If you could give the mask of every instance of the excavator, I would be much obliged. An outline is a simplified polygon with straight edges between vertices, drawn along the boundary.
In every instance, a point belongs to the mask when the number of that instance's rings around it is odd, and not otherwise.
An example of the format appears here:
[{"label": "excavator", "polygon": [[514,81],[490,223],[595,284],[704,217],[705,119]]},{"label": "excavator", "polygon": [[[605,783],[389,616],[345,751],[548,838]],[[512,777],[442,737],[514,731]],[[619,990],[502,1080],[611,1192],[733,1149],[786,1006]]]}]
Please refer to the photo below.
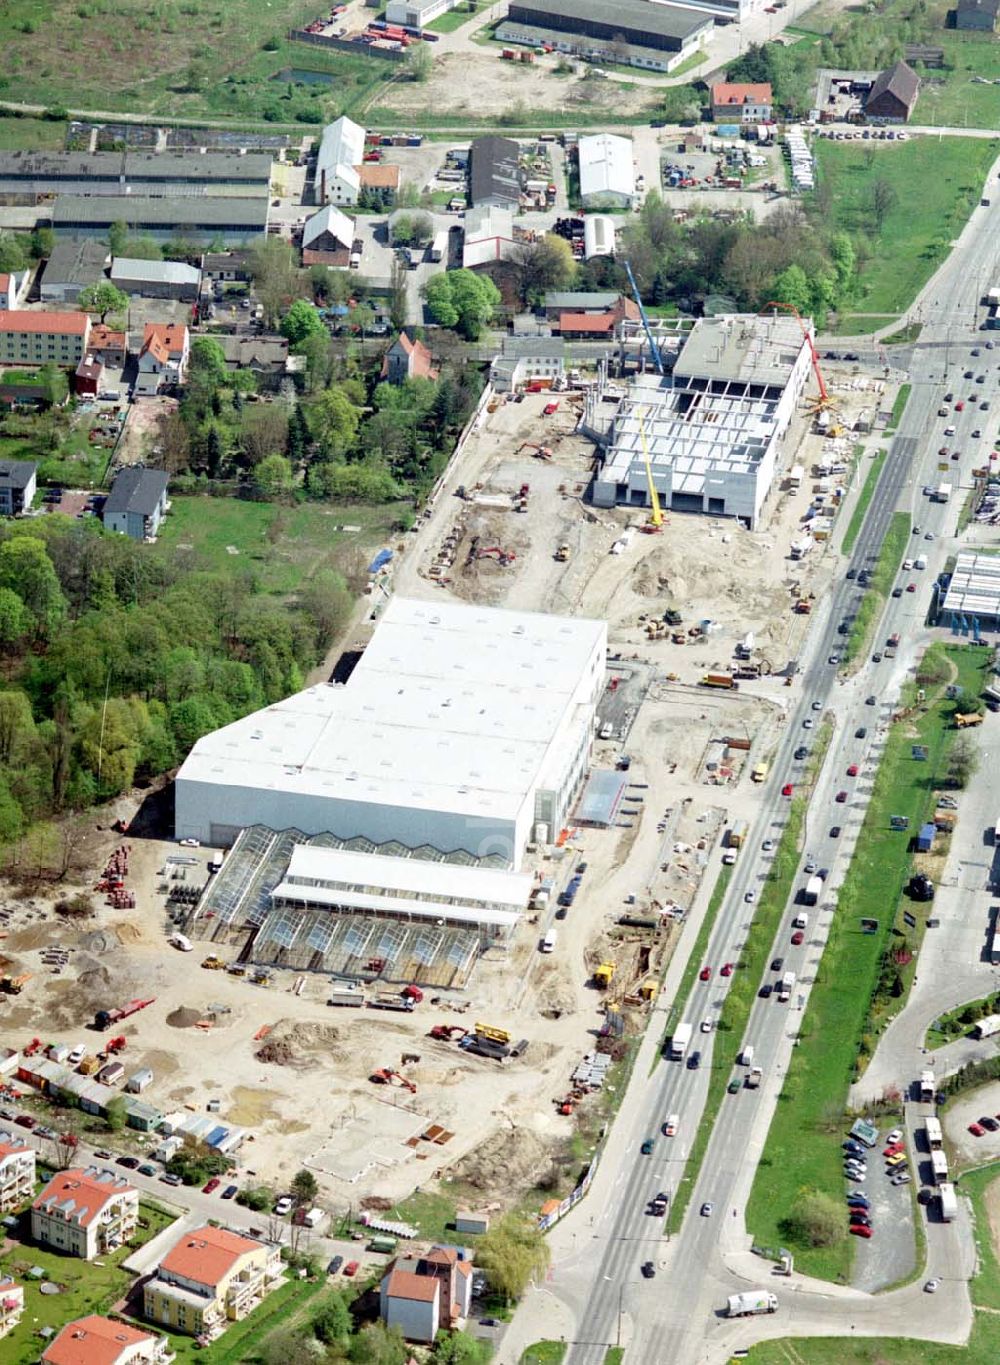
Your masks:
[{"label": "excavator", "polygon": [[507,551],[498,546],[476,549],[475,556],[476,560],[487,558],[495,558],[502,567],[507,567],[515,561],[517,555],[512,551]]},{"label": "excavator", "polygon": [[371,1082],[382,1085],[397,1083],[403,1086],[411,1093],[417,1093],[417,1086],[411,1081],[392,1068],[381,1068],[370,1075]]},{"label": "excavator", "polygon": [[533,451],[537,458],[544,460],[551,460],[552,456],[552,451],[550,447],[534,442],[526,441],[521,444],[516,453],[520,454],[523,450],[528,449]]},{"label": "excavator", "polygon": [[442,1041],[452,1041],[464,1035],[467,1031],[466,1027],[462,1025],[434,1024],[429,1031],[429,1036],[434,1039]]}]

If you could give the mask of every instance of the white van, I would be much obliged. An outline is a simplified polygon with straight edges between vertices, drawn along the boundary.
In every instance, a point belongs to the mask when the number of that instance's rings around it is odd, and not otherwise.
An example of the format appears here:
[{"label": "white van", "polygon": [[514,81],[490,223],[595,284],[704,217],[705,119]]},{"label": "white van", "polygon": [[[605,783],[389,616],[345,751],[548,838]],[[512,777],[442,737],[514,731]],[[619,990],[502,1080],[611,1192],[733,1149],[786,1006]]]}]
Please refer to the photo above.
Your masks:
[{"label": "white van", "polygon": [[547,954],[553,952],[557,941],[557,930],[551,929],[543,937],[540,944],[540,952]]},{"label": "white van", "polygon": [[675,1113],[668,1116],[663,1126],[663,1135],[670,1137],[676,1136],[679,1125],[679,1115]]},{"label": "white van", "polygon": [[752,1066],[754,1055],[754,1048],[751,1044],[744,1047],[739,1060],[743,1066],[748,1067]]},{"label": "white van", "polygon": [[183,952],[189,952],[193,950],[193,945],[189,939],[184,935],[180,933],[174,933],[170,939],[170,945]]},{"label": "white van", "polygon": [[87,1050],[86,1044],[78,1044],[72,1050],[66,1059],[67,1065],[74,1067],[78,1065],[83,1059],[86,1054]]},{"label": "white van", "polygon": [[804,912],[800,912],[793,918],[793,927],[797,929],[804,929],[808,927],[808,914]]}]

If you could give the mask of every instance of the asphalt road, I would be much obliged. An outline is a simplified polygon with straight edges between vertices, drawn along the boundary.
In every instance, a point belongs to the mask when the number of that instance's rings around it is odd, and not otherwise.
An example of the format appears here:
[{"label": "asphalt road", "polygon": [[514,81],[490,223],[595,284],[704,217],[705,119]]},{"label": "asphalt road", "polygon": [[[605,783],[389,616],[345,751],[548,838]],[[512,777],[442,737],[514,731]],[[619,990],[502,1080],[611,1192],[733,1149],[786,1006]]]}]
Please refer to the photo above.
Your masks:
[{"label": "asphalt road", "polygon": [[[757,999],[746,1035],[766,1076],[762,1089],[724,1098],[682,1232],[668,1245],[659,1222],[644,1212],[651,1194],[676,1187],[704,1100],[708,1072],[665,1062],[651,1076],[635,1074],[604,1159],[603,1184],[612,1194],[596,1212],[585,1207],[565,1221],[573,1249],[556,1262],[552,1293],[574,1322],[567,1359],[570,1365],[601,1365],[608,1345],[625,1342],[634,1360],[724,1360],[730,1350],[766,1335],[894,1333],[960,1342],[972,1322],[966,1279],[973,1263],[964,1212],[955,1224],[927,1226],[927,1267],[943,1284],[933,1300],[917,1284],[876,1298],[794,1276],[776,1283],[783,1309],[773,1318],[730,1323],[720,1316],[727,1294],[768,1281],[768,1264],[750,1257],[742,1215],[832,914],[822,903],[800,948],[790,946],[787,915],[773,946],[799,978],[789,1007]],[[717,975],[720,963],[735,958],[752,909],[743,898],[766,872],[761,841],[780,832],[787,808],[780,786],[796,776],[792,750],[803,740],[802,723],[818,700],[835,721],[835,734],[811,801],[804,848],[829,869],[828,896],[842,882],[854,836],[862,820],[893,699],[929,635],[922,626],[931,582],[943,566],[964,493],[945,505],[927,502],[921,487],[941,481],[936,467],[946,421],[935,415],[947,389],[964,400],[974,387],[992,401],[989,415],[970,407],[950,418],[964,459],[949,467],[952,480],[979,463],[988,440],[974,441],[970,431],[981,423],[987,436],[995,430],[1000,353],[991,351],[971,360],[970,348],[984,343],[978,299],[993,281],[1000,205],[977,210],[924,298],[924,332],[910,354],[912,393],[852,555],[853,568],[871,567],[896,508],[910,511],[922,531],[911,552],[928,554],[928,570],[901,577],[918,583],[918,591],[890,599],[875,639],[900,630],[903,642],[894,661],[867,662],[846,682],[827,661],[838,645],[837,625],[850,611],[860,591],[845,577],[815,615],[801,688],[775,759],[767,792],[712,933],[706,959],[714,968],[712,982],[696,988],[688,1018],[695,1022],[719,1002],[727,983]],[[638,1147],[672,1111],[682,1116],[678,1138],[656,1137],[652,1157],[639,1156]],[[656,1279],[642,1279],[639,1265],[648,1259],[660,1267]],[[843,777],[849,762],[862,764],[858,782]],[[715,1043],[714,1035],[695,1035],[704,1055]],[[969,367],[988,378],[982,385],[962,378]],[[711,1216],[698,1216],[703,1199],[714,1204]],[[849,804],[833,801],[842,787],[850,790]],[[828,832],[835,823],[845,830],[837,841]],[[734,1057],[742,1040],[724,1040]],[[581,1226],[588,1244],[577,1248]]]}]

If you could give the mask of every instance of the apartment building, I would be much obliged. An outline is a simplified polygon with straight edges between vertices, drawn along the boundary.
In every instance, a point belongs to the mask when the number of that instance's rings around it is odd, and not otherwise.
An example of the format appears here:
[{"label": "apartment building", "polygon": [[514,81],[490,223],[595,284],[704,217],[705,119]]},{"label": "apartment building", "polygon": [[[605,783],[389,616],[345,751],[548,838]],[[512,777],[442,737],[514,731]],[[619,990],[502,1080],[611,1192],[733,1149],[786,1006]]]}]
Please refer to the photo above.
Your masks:
[{"label": "apartment building", "polygon": [[37,1242],[88,1260],[116,1249],[128,1241],[137,1226],[139,1192],[115,1172],[89,1167],[64,1170],[54,1175],[33,1203],[31,1215],[31,1234]]},{"label": "apartment building", "polygon": [[281,1280],[282,1270],[280,1247],[243,1237],[222,1228],[204,1226],[184,1234],[164,1258],[143,1291],[144,1315],[149,1321],[190,1336],[219,1336],[230,1322],[245,1318]]},{"label": "apartment building", "polygon": [[176,1358],[167,1338],[157,1336],[104,1316],[91,1315],[70,1322],[53,1338],[41,1356],[42,1365],[168,1365]]},{"label": "apartment building", "polygon": [[78,312],[41,312],[21,310],[0,310],[0,364],[38,366],[51,362],[61,367],[75,369],[86,354],[91,324],[88,315]]},{"label": "apartment building", "polygon": [[21,1207],[33,1195],[35,1178],[35,1151],[15,1138],[10,1141],[0,1142],[0,1212],[5,1214]]}]

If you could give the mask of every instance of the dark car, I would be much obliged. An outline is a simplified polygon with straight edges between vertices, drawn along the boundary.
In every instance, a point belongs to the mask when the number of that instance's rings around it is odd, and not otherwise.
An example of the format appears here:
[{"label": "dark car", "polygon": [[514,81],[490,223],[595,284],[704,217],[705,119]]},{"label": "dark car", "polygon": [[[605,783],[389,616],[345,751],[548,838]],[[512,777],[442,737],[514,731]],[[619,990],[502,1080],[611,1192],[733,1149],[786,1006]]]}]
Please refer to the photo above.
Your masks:
[{"label": "dark car", "polygon": [[831,826],[830,833],[830,837],[834,839],[839,838],[842,831],[839,825]]},{"label": "dark car", "polygon": [[155,1167],[148,1163],[143,1163],[137,1169],[139,1174],[150,1177],[154,1177],[157,1175],[157,1171]]},{"label": "dark car", "polygon": [[654,1143],[652,1139],[645,1139],[641,1146],[641,1154],[647,1156],[652,1154],[654,1150]]},{"label": "dark car", "polygon": [[641,1271],[642,1275],[648,1279],[655,1277],[656,1272],[654,1263],[651,1261],[647,1261],[642,1264]]},{"label": "dark car", "polygon": [[771,963],[771,970],[774,972],[779,972],[783,970],[783,957],[777,956]]},{"label": "dark car", "polygon": [[32,1115],[20,1115],[14,1120],[18,1125],[30,1130],[36,1127],[37,1121]]},{"label": "dark car", "polygon": [[700,1066],[701,1056],[700,1051],[697,1050],[692,1052],[688,1058],[687,1065],[688,1069],[698,1069]]},{"label": "dark car", "polygon": [[857,570],[852,567],[847,571],[846,576],[847,580],[852,581],[857,577]]},{"label": "dark car", "polygon": [[238,1185],[232,1184],[226,1187],[221,1196],[222,1199],[227,1200],[232,1199],[238,1192]]},{"label": "dark car", "polygon": [[808,747],[801,746],[795,750],[794,755],[795,760],[801,761],[807,758],[809,753]]},{"label": "dark car", "polygon": [[330,1275],[336,1275],[340,1270],[343,1264],[344,1258],[340,1254],[332,1258],[328,1264],[326,1272]]},{"label": "dark car", "polygon": [[760,998],[769,999],[774,989],[770,983],[766,983],[761,986],[759,993]]},{"label": "dark car", "polygon": [[978,1120],[981,1125],[990,1132],[994,1132],[1000,1129],[1000,1125],[997,1120],[989,1116],[983,1116]]},{"label": "dark car", "polygon": [[120,1156],[115,1163],[128,1169],[136,1169],[140,1163],[139,1158],[132,1156]]}]

